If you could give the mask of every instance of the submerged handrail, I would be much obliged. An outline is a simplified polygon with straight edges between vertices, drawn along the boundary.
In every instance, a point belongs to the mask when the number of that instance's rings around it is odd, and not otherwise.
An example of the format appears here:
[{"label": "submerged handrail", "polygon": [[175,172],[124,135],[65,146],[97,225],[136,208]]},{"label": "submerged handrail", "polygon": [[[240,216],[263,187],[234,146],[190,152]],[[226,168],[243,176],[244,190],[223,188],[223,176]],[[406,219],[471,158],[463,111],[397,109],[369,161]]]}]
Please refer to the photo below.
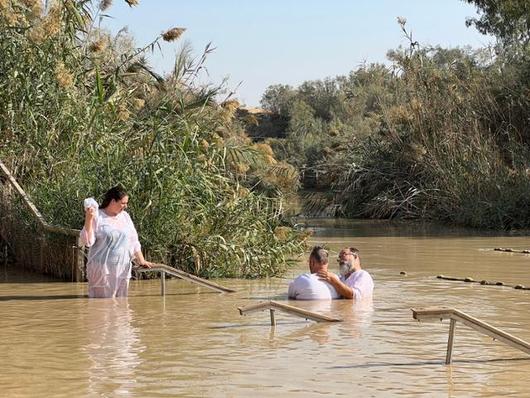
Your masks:
[{"label": "submerged handrail", "polygon": [[164,296],[165,294],[165,274],[168,274],[195,284],[203,286],[219,292],[230,293],[235,292],[235,290],[225,287],[197,276],[160,263],[156,263],[150,268],[146,268],[136,267],[133,269],[137,272],[160,272],[161,282],[161,295]]},{"label": "submerged handrail", "polygon": [[[11,173],[4,163],[0,159],[0,186],[6,188],[1,190],[7,194],[0,196],[10,202],[15,194],[19,196],[31,215],[35,219],[37,226],[40,231],[40,236],[36,236],[39,242],[38,255],[36,256],[29,255],[29,262],[35,269],[39,268],[42,270],[46,267],[45,254],[47,249],[43,248],[48,245],[49,239],[45,241],[44,236],[46,232],[60,234],[70,240],[75,237],[75,242],[70,242],[63,246],[61,250],[72,250],[72,257],[64,262],[64,267],[55,268],[56,273],[61,277],[70,274],[72,281],[79,281],[83,280],[84,257],[84,252],[80,245],[79,238],[80,230],[62,227],[53,225],[47,222],[30,198]],[[13,217],[13,221],[8,228],[20,229],[21,225],[21,221]],[[22,247],[24,248],[15,250],[17,257],[20,256],[24,257],[28,251],[27,247]],[[3,236],[10,246],[14,244],[12,236]],[[29,251],[32,254],[32,247]],[[41,264],[36,267],[35,264]],[[9,231],[5,233],[9,235]]]},{"label": "submerged handrail", "polygon": [[265,310],[270,310],[271,327],[276,325],[275,314],[275,310],[279,310],[289,314],[316,321],[317,322],[342,322],[341,318],[335,318],[309,311],[271,300],[249,305],[237,308],[242,316],[248,313]]},{"label": "submerged handrail", "polygon": [[437,308],[415,309],[411,309],[413,314],[413,318],[419,321],[424,320],[430,320],[439,319],[440,321],[444,319],[450,319],[450,326],[448,340],[446,359],[445,364],[451,364],[452,353],[456,323],[458,321],[469,327],[526,353],[530,355],[530,343],[527,342],[487,323],[455,309],[442,307]]},{"label": "submerged handrail", "polygon": [[0,162],[0,170],[6,179],[15,190],[22,199],[24,203],[29,210],[37,221],[40,226],[45,230],[51,232],[56,232],[65,234],[71,236],[79,236],[80,230],[61,227],[50,224],[46,222],[44,218],[40,212],[24,190],[18,183],[14,177],[7,168],[1,160]]}]

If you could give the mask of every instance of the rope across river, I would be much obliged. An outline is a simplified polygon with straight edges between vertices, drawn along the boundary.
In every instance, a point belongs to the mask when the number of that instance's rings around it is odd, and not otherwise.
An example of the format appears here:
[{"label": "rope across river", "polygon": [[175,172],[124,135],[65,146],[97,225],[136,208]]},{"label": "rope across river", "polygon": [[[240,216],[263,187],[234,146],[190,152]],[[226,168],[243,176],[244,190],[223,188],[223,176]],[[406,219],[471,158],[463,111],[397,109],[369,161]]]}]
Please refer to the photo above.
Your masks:
[{"label": "rope across river", "polygon": [[[441,275],[439,275],[435,278],[445,280],[458,281],[470,283],[478,283],[482,285],[495,286],[500,286],[513,288],[519,290],[530,290],[530,288],[522,284],[517,284],[513,285],[507,284],[501,281],[478,280],[468,277],[463,278]],[[530,254],[530,249],[518,249],[497,247],[493,249],[495,251],[511,253]]]},{"label": "rope across river", "polygon": [[513,285],[507,284],[501,281],[476,280],[470,277],[463,278],[441,275],[439,275],[435,278],[445,280],[458,281],[470,283],[478,283],[482,285],[497,286],[501,286],[508,287],[520,290],[530,290],[530,287],[526,287],[525,285],[519,284]]}]

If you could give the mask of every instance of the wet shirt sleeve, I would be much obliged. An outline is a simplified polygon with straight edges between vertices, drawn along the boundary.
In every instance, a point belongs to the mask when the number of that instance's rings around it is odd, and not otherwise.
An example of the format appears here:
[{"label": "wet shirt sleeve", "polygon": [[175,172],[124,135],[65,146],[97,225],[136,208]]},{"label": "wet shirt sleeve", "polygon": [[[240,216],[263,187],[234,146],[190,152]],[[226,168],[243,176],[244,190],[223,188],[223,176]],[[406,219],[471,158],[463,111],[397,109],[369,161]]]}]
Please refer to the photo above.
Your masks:
[{"label": "wet shirt sleeve", "polygon": [[131,250],[131,257],[134,258],[134,254],[140,251],[141,251],[141,243],[140,245],[138,234],[133,222],[128,213],[124,212],[127,222],[127,226],[129,239],[129,243]]},{"label": "wet shirt sleeve", "polygon": [[345,284],[352,288],[355,299],[358,300],[362,298],[367,297],[372,295],[374,286],[372,278],[368,272],[361,270],[362,271],[355,272],[346,279]]},{"label": "wet shirt sleeve", "polygon": [[80,233],[80,245],[83,246],[90,247],[95,244],[96,236],[96,230],[98,226],[98,217],[95,217],[92,222],[92,233],[90,234],[86,231],[85,227],[83,227]]}]

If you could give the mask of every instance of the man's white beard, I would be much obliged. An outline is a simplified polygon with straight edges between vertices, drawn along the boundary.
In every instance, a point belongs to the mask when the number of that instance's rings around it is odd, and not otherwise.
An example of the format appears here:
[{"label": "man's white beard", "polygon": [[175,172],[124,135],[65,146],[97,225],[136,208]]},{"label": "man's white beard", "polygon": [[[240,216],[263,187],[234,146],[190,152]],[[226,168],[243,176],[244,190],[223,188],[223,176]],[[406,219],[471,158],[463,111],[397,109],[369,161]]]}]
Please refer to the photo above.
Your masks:
[{"label": "man's white beard", "polygon": [[345,276],[350,273],[351,273],[352,268],[348,262],[340,262],[339,267],[339,271],[340,275],[344,277]]}]

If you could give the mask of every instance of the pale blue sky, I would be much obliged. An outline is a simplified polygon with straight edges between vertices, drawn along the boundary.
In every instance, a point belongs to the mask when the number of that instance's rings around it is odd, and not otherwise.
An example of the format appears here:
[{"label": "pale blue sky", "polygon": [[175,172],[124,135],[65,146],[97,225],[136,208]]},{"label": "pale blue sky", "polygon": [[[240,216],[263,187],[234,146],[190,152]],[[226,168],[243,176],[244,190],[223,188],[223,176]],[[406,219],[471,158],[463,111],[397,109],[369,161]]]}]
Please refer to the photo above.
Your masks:
[{"label": "pale blue sky", "polygon": [[188,1],[168,0],[141,0],[137,7],[129,8],[123,0],[114,0],[113,5],[107,12],[114,19],[108,19],[102,24],[115,32],[126,25],[140,46],[148,43],[163,31],[175,26],[187,28],[179,42],[163,45],[163,52],[151,55],[151,65],[161,73],[172,69],[175,53],[185,40],[189,42],[198,56],[209,41],[216,49],[206,62],[210,82],[219,83],[227,76],[229,89],[233,89],[241,82],[235,96],[248,106],[257,106],[264,91],[269,85],[281,83],[295,86],[306,80],[321,79],[347,73],[365,62],[385,62],[387,50],[408,45],[395,19],[399,16],[405,17],[415,39],[423,45],[440,45],[444,47],[469,46],[479,48],[493,40],[464,25],[466,17],[476,16],[476,9],[460,0],[272,0],[265,1],[207,0]]}]

